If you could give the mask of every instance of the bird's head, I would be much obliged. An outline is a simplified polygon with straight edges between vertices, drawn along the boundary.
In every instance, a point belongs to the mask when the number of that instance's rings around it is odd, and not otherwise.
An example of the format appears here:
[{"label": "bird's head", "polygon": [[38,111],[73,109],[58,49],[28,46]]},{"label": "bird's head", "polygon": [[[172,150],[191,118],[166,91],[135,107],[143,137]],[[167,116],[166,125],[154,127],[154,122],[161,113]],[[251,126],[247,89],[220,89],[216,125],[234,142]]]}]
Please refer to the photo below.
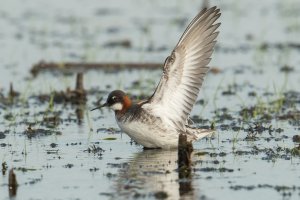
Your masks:
[{"label": "bird's head", "polygon": [[109,94],[107,99],[105,103],[102,105],[93,109],[92,110],[92,111],[103,107],[108,107],[113,110],[117,112],[118,111],[126,111],[131,105],[131,101],[129,97],[122,91],[120,90],[114,90]]}]

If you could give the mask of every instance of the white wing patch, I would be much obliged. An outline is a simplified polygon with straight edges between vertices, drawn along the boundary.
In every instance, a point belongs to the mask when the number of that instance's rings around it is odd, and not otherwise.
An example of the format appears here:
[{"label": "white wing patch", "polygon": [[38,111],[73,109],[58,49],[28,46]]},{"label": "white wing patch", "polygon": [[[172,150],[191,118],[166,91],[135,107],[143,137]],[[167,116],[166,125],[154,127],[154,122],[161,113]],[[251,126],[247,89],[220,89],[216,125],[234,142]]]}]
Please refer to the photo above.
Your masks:
[{"label": "white wing patch", "polygon": [[164,122],[173,127],[186,132],[186,122],[196,100],[205,76],[209,69],[207,66],[211,59],[210,56],[212,55],[213,49],[216,43],[216,38],[218,34],[216,31],[220,24],[214,24],[220,15],[219,10],[214,7],[210,9],[202,11],[195,17],[187,28],[170,56],[166,59],[161,79],[154,93],[149,100],[149,106],[143,105],[144,108],[151,109],[156,115],[161,117]]}]

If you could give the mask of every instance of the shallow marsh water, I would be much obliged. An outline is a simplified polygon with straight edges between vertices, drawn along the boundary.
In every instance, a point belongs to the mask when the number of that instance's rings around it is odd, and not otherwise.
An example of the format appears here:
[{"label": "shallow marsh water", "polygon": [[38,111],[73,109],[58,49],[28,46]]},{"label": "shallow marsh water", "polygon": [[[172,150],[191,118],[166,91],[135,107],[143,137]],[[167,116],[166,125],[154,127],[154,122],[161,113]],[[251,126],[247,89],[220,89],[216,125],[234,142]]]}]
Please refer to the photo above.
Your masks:
[{"label": "shallow marsh water", "polygon": [[[208,74],[200,94],[199,99],[191,114],[196,126],[210,126],[215,123],[216,133],[212,138],[195,142],[193,155],[192,178],[188,180],[179,180],[177,170],[177,152],[157,150],[144,151],[141,146],[137,145],[125,134],[120,132],[115,122],[113,113],[107,110],[88,112],[99,98],[104,97],[115,88],[123,89],[138,97],[151,94],[161,74],[161,70],[123,70],[119,72],[89,71],[84,74],[84,86],[88,91],[88,101],[85,106],[75,106],[53,103],[49,99],[42,102],[36,96],[75,87],[75,74],[67,75],[43,73],[34,78],[30,74],[30,67],[41,60],[60,62],[64,61],[83,62],[162,62],[168,56],[187,24],[201,8],[203,2],[194,0],[186,1],[111,1],[105,5],[98,1],[83,2],[79,1],[26,1],[14,0],[0,2],[0,63],[1,67],[0,84],[2,95],[7,96],[10,81],[21,95],[12,106],[1,101],[0,121],[0,161],[7,167],[0,179],[0,199],[124,199],[128,198],[177,199],[300,199],[300,158],[291,150],[299,144],[293,142],[292,137],[300,134],[300,55],[300,11],[300,5],[297,0],[281,1],[212,1],[210,5],[218,5],[222,11],[220,34],[211,65],[216,72]],[[15,198],[9,195],[8,184],[8,171],[13,167],[19,184]],[[42,123],[44,119],[53,116],[59,116],[58,124]],[[34,129],[41,129],[34,136],[26,133],[30,123]],[[77,117],[78,109],[83,111],[81,124]]]}]

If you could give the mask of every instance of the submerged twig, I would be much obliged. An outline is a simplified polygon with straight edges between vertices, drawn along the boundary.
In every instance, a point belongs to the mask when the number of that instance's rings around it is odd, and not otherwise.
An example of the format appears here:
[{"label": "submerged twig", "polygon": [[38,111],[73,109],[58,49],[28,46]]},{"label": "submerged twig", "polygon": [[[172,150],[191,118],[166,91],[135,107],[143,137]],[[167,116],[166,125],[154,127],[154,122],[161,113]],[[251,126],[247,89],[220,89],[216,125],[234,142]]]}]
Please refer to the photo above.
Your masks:
[{"label": "submerged twig", "polygon": [[20,93],[14,90],[13,84],[14,83],[10,82],[10,88],[8,94],[8,96],[3,98],[2,97],[2,102],[3,102],[7,104],[11,105],[15,102],[14,101],[16,98],[17,97],[21,94]]},{"label": "submerged twig", "polygon": [[16,178],[16,176],[12,168],[9,172],[9,177],[7,178],[9,178],[8,182],[9,190],[9,196],[12,197],[16,196],[18,184]]},{"label": "submerged twig", "polygon": [[4,176],[6,173],[8,166],[7,168],[7,163],[6,162],[2,162],[2,175]]},{"label": "submerged twig", "polygon": [[84,90],[83,85],[83,74],[82,73],[78,73],[76,79],[76,90]]},{"label": "submerged twig", "polygon": [[10,88],[8,96],[9,96],[9,98],[13,99],[14,97],[19,96],[19,92],[16,92],[13,87],[13,83],[11,81],[10,86]]},{"label": "submerged twig", "polygon": [[193,150],[193,147],[191,142],[187,141],[187,135],[182,133],[179,135],[178,148],[178,175],[180,180],[179,181],[179,188],[180,196],[184,195],[191,192],[193,190],[191,182],[191,154]]},{"label": "submerged twig", "polygon": [[31,73],[35,76],[39,73],[43,71],[51,71],[70,72],[74,72],[90,70],[101,69],[101,70],[106,69],[112,69],[116,70],[125,69],[154,69],[161,68],[163,65],[160,63],[75,63],[69,62],[61,63],[47,62],[41,61],[33,66],[31,69]]},{"label": "submerged twig", "polygon": [[69,89],[67,92],[67,96],[70,96],[70,101],[74,104],[85,104],[86,100],[87,102],[86,92],[83,85],[83,73],[78,73],[76,79],[76,85],[75,90],[70,91]]},{"label": "submerged twig", "polygon": [[182,132],[179,136],[178,147],[178,164],[179,178],[190,178],[191,172],[191,154],[193,150],[193,147],[191,142],[187,141],[187,137],[186,134],[182,134]]}]

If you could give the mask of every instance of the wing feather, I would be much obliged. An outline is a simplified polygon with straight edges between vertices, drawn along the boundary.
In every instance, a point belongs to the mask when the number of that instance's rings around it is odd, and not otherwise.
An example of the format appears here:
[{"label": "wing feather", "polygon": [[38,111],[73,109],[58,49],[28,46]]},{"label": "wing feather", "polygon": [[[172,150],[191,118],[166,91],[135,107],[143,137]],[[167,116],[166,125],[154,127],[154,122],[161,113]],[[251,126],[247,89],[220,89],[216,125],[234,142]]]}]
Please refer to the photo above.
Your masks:
[{"label": "wing feather", "polygon": [[148,108],[151,108],[154,113],[175,128],[185,131],[186,127],[185,124],[196,100],[205,76],[209,69],[208,64],[210,62],[211,58],[218,34],[217,30],[221,23],[214,24],[220,16],[220,10],[213,6],[212,8],[203,10],[193,19],[184,32],[170,56],[168,56],[165,62],[163,70],[163,74],[157,87],[154,93],[148,100]]}]

